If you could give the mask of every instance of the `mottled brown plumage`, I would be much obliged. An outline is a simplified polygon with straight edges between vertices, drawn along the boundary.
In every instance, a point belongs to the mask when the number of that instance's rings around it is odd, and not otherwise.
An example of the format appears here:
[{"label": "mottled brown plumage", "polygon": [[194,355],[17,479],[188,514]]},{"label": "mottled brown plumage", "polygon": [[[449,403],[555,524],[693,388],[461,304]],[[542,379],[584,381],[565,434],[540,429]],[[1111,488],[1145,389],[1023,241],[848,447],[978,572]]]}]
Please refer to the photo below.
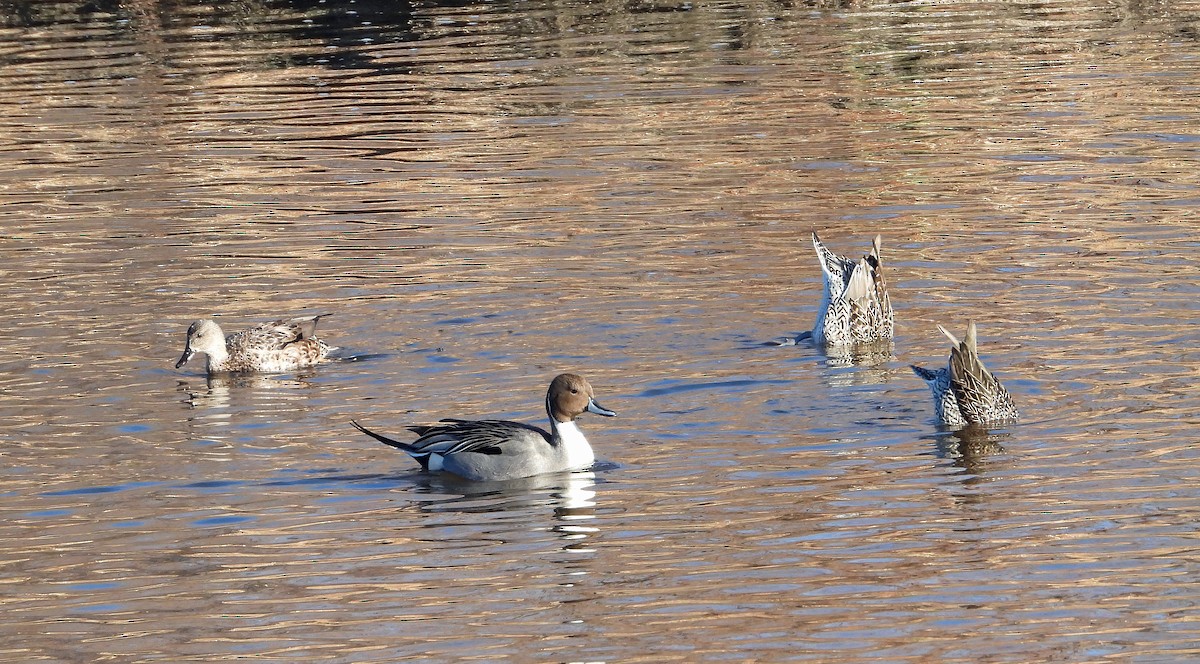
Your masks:
[{"label": "mottled brown plumage", "polygon": [[215,321],[204,319],[193,322],[189,328],[184,352],[175,367],[183,367],[198,351],[207,355],[206,369],[208,373],[235,372],[282,372],[313,365],[324,359],[333,348],[314,336],[317,322],[325,315],[318,315],[266,323],[226,336]]},{"label": "mottled brown plumage", "polygon": [[894,316],[882,271],[881,258],[881,236],[877,235],[873,240],[871,252],[857,261],[832,253],[820,240],[814,231],[811,238],[823,272],[823,296],[811,334],[814,342],[820,345],[847,345],[888,341],[894,336]]},{"label": "mottled brown plumage", "polygon": [[965,338],[961,341],[939,324],[938,329],[952,342],[948,367],[932,370],[912,365],[913,371],[929,385],[934,397],[936,415],[943,424],[954,427],[964,427],[971,424],[985,424],[1016,420],[1019,415],[1010,395],[997,378],[986,369],[978,355],[976,325],[972,320],[969,324]]}]

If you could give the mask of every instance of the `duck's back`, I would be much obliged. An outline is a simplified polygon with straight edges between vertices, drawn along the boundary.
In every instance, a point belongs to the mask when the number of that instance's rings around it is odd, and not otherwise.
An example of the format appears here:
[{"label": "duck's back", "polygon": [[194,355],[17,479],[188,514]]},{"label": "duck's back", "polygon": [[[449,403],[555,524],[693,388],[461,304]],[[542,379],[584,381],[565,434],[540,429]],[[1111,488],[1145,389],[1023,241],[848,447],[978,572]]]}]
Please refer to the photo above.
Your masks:
[{"label": "duck's back", "polygon": [[961,412],[967,422],[976,423],[1017,419],[1018,413],[1011,396],[996,378],[983,366],[975,352],[967,354],[952,351],[949,369],[951,376],[950,384]]},{"label": "duck's back", "polygon": [[226,363],[226,371],[285,371],[315,364],[325,357],[331,349],[326,343],[314,337],[315,319],[294,319],[277,321],[256,326],[231,335],[226,338],[229,357]]},{"label": "duck's back", "polygon": [[551,443],[549,435],[541,429],[524,423],[500,420],[446,420],[437,425],[409,428],[421,436],[411,444],[418,449],[442,455],[442,469],[468,479],[478,481],[499,481],[564,469],[565,460],[559,447]]}]

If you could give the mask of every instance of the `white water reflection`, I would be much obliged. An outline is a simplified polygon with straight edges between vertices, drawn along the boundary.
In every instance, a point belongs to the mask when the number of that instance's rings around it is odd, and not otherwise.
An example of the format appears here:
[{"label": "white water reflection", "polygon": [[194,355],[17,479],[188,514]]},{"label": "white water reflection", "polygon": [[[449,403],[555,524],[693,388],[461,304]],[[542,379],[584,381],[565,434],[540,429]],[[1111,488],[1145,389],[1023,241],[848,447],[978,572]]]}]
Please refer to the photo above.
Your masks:
[{"label": "white water reflection", "polygon": [[420,507],[425,511],[481,512],[525,510],[550,506],[552,514],[562,521],[576,521],[594,519],[596,474],[591,471],[578,471],[569,473],[551,473],[501,482],[472,482],[441,473],[421,473],[416,476],[416,486],[424,493],[439,496],[437,501],[421,500]]}]

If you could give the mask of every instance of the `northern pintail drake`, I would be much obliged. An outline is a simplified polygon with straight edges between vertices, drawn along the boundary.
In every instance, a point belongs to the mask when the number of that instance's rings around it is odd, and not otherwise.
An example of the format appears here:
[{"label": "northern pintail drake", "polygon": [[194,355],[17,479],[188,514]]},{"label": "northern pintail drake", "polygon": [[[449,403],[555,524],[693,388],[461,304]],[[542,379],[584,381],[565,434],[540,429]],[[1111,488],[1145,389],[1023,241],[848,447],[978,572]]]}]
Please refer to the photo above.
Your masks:
[{"label": "northern pintail drake", "polygon": [[938,329],[951,341],[952,346],[947,367],[933,370],[911,365],[914,372],[928,384],[933,394],[936,415],[943,424],[952,427],[962,427],[1017,420],[1018,412],[1010,395],[995,376],[986,369],[978,355],[976,324],[972,320],[962,342],[939,324]]},{"label": "northern pintail drake", "polygon": [[811,238],[823,272],[823,296],[811,334],[814,342],[819,345],[846,345],[891,340],[894,330],[894,316],[882,271],[880,255],[881,236],[874,237],[871,252],[857,261],[835,254],[826,247],[814,231]]},{"label": "northern pintail drake", "polygon": [[237,372],[282,372],[313,365],[324,359],[333,348],[314,336],[317,323],[325,314],[314,316],[293,318],[266,323],[226,336],[216,321],[205,319],[194,321],[188,329],[185,350],[175,366],[179,369],[198,352],[206,353],[208,373]]},{"label": "northern pintail drake", "polygon": [[586,411],[611,418],[617,414],[596,403],[592,386],[581,376],[565,373],[554,378],[548,389],[545,402],[550,424],[549,432],[538,427],[513,421],[444,419],[437,425],[406,427],[420,437],[411,442],[398,441],[370,431],[355,421],[350,421],[357,429],[379,441],[409,453],[426,471],[444,471],[472,481],[500,481],[527,477],[543,473],[582,469],[592,465],[595,459],[592,448],[574,420]]}]

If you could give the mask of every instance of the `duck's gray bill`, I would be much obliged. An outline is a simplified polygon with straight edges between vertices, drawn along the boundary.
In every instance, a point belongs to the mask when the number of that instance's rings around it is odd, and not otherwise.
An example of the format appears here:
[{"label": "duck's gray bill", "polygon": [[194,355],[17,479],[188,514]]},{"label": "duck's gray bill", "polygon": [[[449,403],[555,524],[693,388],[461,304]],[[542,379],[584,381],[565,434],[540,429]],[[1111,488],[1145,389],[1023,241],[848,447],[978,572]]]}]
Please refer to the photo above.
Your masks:
[{"label": "duck's gray bill", "polygon": [[608,417],[616,416],[615,411],[609,410],[599,405],[593,400],[589,400],[587,407],[587,411],[596,414]]},{"label": "duck's gray bill", "polygon": [[184,350],[184,353],[178,361],[175,366],[177,369],[181,367],[186,363],[194,356],[195,352],[189,348]]}]

